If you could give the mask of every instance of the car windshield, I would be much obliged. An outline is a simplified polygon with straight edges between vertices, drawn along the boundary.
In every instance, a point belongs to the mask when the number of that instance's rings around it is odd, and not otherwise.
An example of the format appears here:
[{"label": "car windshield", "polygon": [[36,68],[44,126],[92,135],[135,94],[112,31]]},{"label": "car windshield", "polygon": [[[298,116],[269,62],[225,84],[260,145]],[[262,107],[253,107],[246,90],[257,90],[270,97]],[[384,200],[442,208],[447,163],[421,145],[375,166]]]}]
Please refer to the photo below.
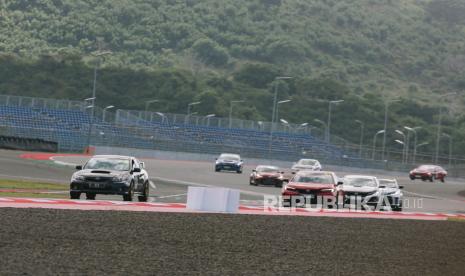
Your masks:
[{"label": "car windshield", "polygon": [[124,171],[128,171],[130,168],[130,160],[128,159],[116,158],[94,158],[90,160],[89,160],[85,166],[84,169],[90,169],[94,170],[98,169],[105,170]]},{"label": "car windshield", "polygon": [[381,179],[380,181],[379,179],[379,184],[387,187],[388,188],[398,188],[398,185],[396,181],[394,180],[389,180]]},{"label": "car windshield", "polygon": [[239,161],[240,159],[241,158],[237,155],[226,154],[222,154],[219,158],[219,159],[224,160]]},{"label": "car windshield", "polygon": [[423,166],[419,166],[418,169],[423,170],[438,170],[443,168],[437,166],[431,165],[421,165]]},{"label": "car windshield", "polygon": [[301,165],[309,166],[313,166],[316,165],[316,161],[315,160],[311,160],[305,159],[304,160],[300,160],[298,164]]},{"label": "car windshield", "polygon": [[334,184],[334,180],[331,174],[302,174],[300,175],[296,175],[293,180],[293,182],[308,183],[327,184]]},{"label": "car windshield", "polygon": [[344,185],[347,185],[361,187],[365,186],[372,187],[377,187],[377,184],[374,178],[355,177],[347,177],[345,178],[344,179]]},{"label": "car windshield", "polygon": [[261,172],[274,173],[279,172],[279,168],[275,167],[267,167],[263,166],[261,167],[257,167],[257,172]]}]

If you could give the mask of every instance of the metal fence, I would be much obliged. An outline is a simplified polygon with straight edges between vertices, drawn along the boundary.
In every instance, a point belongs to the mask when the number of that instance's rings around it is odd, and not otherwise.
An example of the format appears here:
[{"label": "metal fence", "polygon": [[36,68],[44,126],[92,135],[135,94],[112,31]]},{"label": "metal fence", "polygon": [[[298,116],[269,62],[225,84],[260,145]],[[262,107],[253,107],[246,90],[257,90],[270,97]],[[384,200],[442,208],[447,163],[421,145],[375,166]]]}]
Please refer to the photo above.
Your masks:
[{"label": "metal fence", "polygon": [[[116,123],[134,122],[140,120],[158,123],[181,124],[225,128],[253,130],[257,131],[270,132],[272,126],[271,122],[246,120],[232,118],[230,121],[229,118],[203,116],[167,113],[133,110],[122,110],[120,109],[116,111],[115,118]],[[275,123],[273,125],[273,132],[279,132],[297,134],[307,134],[319,139],[324,139],[325,132],[321,129],[311,125],[306,125]],[[338,141],[344,143],[348,143],[347,141],[334,135],[332,141]]]},{"label": "metal fence", "polygon": [[45,98],[32,97],[28,97],[8,95],[0,95],[0,105],[13,106],[25,107],[36,108],[59,109],[70,110],[79,110],[83,111],[86,107],[86,102],[82,101],[61,100]]},{"label": "metal fence", "polygon": [[[352,144],[343,139],[332,135],[331,144],[324,143],[324,131],[307,125],[283,124],[275,124],[273,129],[274,133],[289,133],[313,136],[320,140],[308,149],[296,144],[290,150],[285,152],[252,147],[246,144],[235,145],[230,143],[225,143],[221,145],[211,143],[207,141],[191,141],[181,137],[186,137],[180,125],[192,125],[217,127],[225,129],[232,128],[254,130],[269,133],[271,129],[271,123],[233,119],[212,117],[177,114],[125,110],[109,111],[104,112],[101,108],[95,107],[95,123],[91,133],[91,144],[102,146],[131,147],[171,151],[217,154],[221,152],[236,152],[250,158],[258,158],[265,159],[270,158],[287,161],[294,161],[300,158],[317,158],[328,164],[406,171],[417,164],[426,163],[433,163],[434,155],[419,152],[414,163],[413,156],[409,155],[406,162],[402,162],[404,153],[392,149],[386,150],[385,159],[390,161],[380,160],[381,154],[381,149],[366,146],[360,151],[359,145]],[[54,128],[29,128],[17,126],[5,125],[0,121],[0,135],[5,135],[29,138],[39,138],[58,143],[58,150],[65,151],[82,152],[87,145],[89,124],[82,124],[79,130],[66,130]],[[4,105],[37,108],[77,110],[91,113],[87,103],[83,101],[72,101],[4,95],[0,95],[0,105]],[[439,156],[439,163],[453,171],[455,167],[458,173],[463,171],[465,159],[455,157],[451,159],[446,156]],[[150,127],[150,122],[164,124],[173,126],[170,138],[162,136],[156,131],[154,127]],[[324,148],[337,146],[344,154],[336,159],[324,154]],[[116,133],[108,130],[117,129]]]}]

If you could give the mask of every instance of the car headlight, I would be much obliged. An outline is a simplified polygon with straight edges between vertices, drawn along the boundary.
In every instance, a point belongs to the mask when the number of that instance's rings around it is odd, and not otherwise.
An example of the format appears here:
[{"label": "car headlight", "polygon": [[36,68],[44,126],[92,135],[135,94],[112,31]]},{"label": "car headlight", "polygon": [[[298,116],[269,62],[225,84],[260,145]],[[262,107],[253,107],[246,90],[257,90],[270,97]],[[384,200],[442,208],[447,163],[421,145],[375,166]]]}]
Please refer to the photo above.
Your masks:
[{"label": "car headlight", "polygon": [[112,179],[112,181],[117,182],[123,182],[128,180],[129,178],[129,176],[125,175],[121,176],[114,176]]},{"label": "car headlight", "polygon": [[393,196],[397,197],[402,195],[403,194],[399,191],[393,191],[395,192],[388,193],[385,195]]},{"label": "car headlight", "polygon": [[287,186],[286,189],[288,190],[295,191],[296,189],[297,188]]},{"label": "car headlight", "polygon": [[71,181],[83,181],[85,180],[84,176],[80,175],[73,175],[71,179]]},{"label": "car headlight", "polygon": [[331,193],[335,191],[334,189],[321,189],[321,192],[331,192]]}]

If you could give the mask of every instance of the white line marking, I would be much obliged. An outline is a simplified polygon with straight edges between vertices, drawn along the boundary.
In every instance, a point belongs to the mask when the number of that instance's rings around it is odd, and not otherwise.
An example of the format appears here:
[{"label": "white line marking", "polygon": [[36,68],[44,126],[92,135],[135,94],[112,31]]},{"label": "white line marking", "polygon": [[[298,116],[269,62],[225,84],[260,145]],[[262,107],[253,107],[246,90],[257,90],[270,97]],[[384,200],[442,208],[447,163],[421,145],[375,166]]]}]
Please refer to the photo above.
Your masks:
[{"label": "white line marking", "polygon": [[455,202],[464,203],[463,201],[457,199],[447,198],[435,196],[422,194],[406,191],[403,192],[407,194],[408,194],[425,198],[429,199],[442,200]]},{"label": "white line marking", "polygon": [[[179,184],[189,186],[209,187],[221,187],[221,186],[210,185],[193,182],[184,181],[159,177],[152,177],[152,179],[153,179],[165,182]],[[239,191],[240,193],[252,195],[257,196],[262,196],[266,195],[268,196],[272,196],[274,195],[262,193],[249,191],[246,190],[234,189],[233,190]],[[227,187],[222,187],[224,188],[226,188]]]}]

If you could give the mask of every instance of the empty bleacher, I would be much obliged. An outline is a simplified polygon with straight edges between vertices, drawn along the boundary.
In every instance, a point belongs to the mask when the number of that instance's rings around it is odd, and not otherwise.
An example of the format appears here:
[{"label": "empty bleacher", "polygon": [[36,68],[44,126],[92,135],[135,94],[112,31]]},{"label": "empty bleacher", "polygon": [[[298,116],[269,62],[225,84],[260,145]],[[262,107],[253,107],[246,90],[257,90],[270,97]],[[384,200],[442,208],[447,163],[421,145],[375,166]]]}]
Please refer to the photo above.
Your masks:
[{"label": "empty bleacher", "polygon": [[97,116],[92,119],[91,115],[83,108],[71,109],[53,108],[49,106],[21,106],[0,102],[0,134],[18,137],[31,138],[36,138],[58,143],[58,150],[68,152],[80,152],[84,150],[88,143],[90,124],[93,123],[90,139],[90,144],[95,145],[179,151],[206,153],[216,153],[224,151],[234,151],[250,157],[265,158],[269,157],[281,159],[286,156],[291,160],[303,154],[325,158],[341,158],[345,153],[336,146],[328,144],[308,134],[299,134],[283,132],[274,132],[271,137],[269,131],[177,123],[170,123],[167,119],[160,122],[154,122],[137,118],[120,118],[114,123],[104,122]]}]

